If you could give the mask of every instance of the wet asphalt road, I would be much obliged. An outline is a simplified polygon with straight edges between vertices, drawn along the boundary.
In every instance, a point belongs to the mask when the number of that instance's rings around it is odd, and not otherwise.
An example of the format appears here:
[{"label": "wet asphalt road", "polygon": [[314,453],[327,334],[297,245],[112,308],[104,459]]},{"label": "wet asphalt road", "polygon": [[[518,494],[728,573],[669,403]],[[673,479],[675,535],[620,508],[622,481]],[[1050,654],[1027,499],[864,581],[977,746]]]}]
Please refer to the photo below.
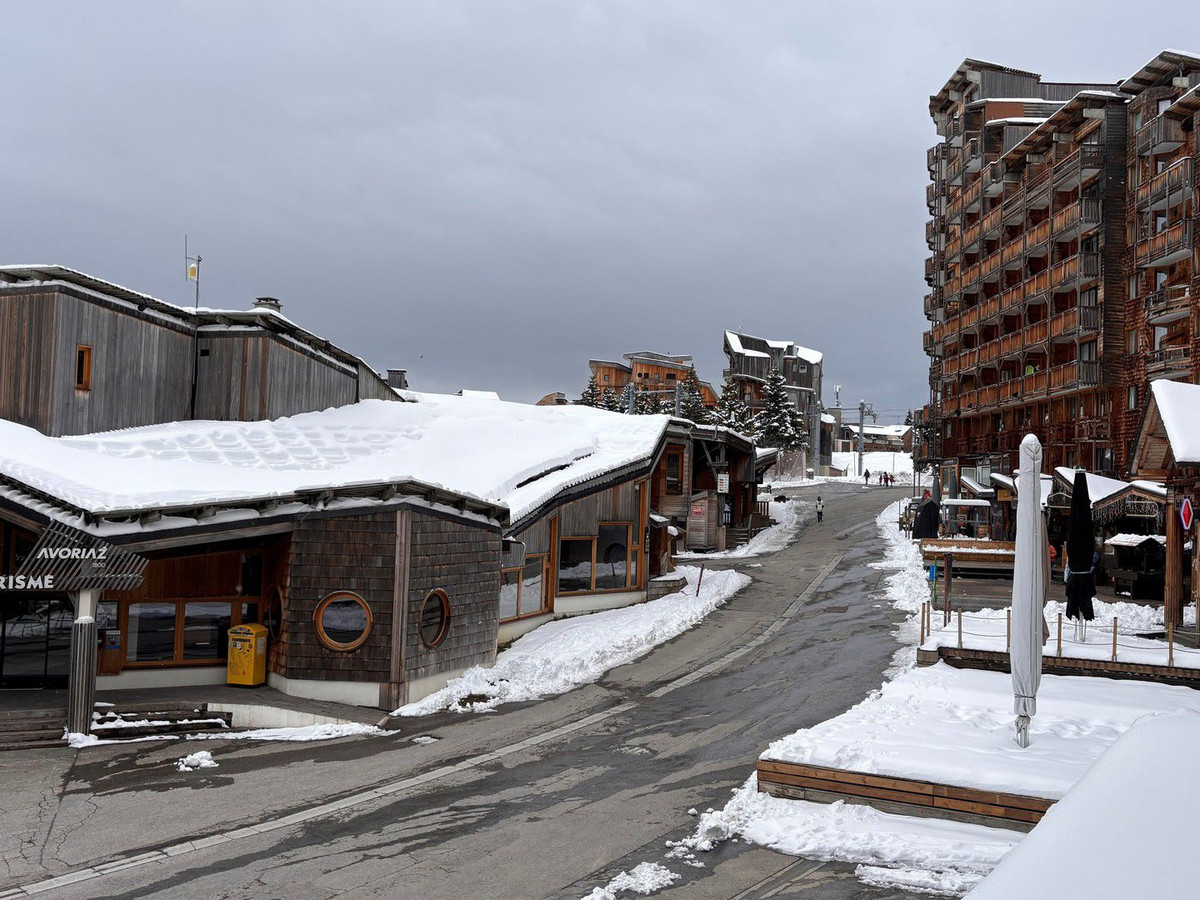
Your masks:
[{"label": "wet asphalt road", "polygon": [[[297,825],[281,827],[51,891],[45,897],[280,898],[579,898],[640,861],[662,862],[685,879],[656,898],[895,898],[909,895],[866,888],[853,878],[853,866],[802,860],[731,841],[702,857],[702,870],[663,858],[665,841],[690,834],[695,824],[686,809],[719,807],[752,772],[754,760],[773,739],[843,712],[879,684],[897,646],[890,630],[899,617],[872,595],[883,573],[868,566],[883,553],[872,521],[884,505],[907,492],[825,484],[826,521],[806,528],[799,541],[774,555],[737,564],[755,581],[699,626],[634,663],[568,695],[478,716],[443,715],[420,720],[400,736],[319,744],[244,746],[221,740],[206,744],[221,764],[217,769],[178,774],[171,765],[183,752],[178,744],[96,748],[80,754],[12,754],[0,763],[0,783],[22,799],[0,810],[0,829],[16,828],[0,845],[0,888],[74,871],[84,865],[270,819],[399,779],[425,775],[431,780]],[[743,646],[771,626],[832,558],[843,560],[778,633],[724,668],[657,697],[654,690]],[[434,736],[436,743],[413,744],[416,735]]]}]

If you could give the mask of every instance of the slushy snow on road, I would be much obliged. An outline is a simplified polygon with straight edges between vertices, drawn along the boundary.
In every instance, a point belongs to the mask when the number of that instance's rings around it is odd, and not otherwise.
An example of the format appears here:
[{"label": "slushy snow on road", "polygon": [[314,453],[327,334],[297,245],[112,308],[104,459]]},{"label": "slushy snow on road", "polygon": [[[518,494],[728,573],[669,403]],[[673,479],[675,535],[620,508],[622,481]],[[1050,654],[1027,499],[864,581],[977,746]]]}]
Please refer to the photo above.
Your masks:
[{"label": "slushy snow on road", "polygon": [[644,862],[627,872],[623,870],[604,887],[597,887],[581,900],[617,900],[618,894],[626,892],[646,896],[668,887],[681,877],[660,864]]},{"label": "slushy snow on road", "polygon": [[697,597],[698,568],[683,566],[677,571],[688,579],[686,587],[680,592],[633,606],[550,622],[519,638],[511,647],[499,654],[492,668],[474,667],[428,697],[400,708],[394,715],[417,716],[447,710],[481,712],[491,710],[504,703],[522,702],[560,694],[599,679],[610,669],[635,661],[657,646],[692,628],[751,581],[750,576],[731,570],[705,572]]},{"label": "slushy snow on road", "polygon": [[176,766],[177,770],[181,772],[189,772],[197,769],[206,768],[214,768],[219,765],[213,758],[210,751],[199,751],[188,755],[178,760]]}]

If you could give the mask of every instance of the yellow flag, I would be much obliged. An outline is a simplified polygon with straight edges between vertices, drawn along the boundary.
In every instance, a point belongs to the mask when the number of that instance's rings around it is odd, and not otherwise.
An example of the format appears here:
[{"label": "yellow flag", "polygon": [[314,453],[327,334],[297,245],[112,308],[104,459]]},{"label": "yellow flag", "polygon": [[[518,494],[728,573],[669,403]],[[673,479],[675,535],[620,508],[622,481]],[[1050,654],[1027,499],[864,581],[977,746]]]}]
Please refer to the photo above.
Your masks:
[{"label": "yellow flag", "polygon": [[198,280],[198,267],[194,262],[188,265],[187,276],[188,280]]}]

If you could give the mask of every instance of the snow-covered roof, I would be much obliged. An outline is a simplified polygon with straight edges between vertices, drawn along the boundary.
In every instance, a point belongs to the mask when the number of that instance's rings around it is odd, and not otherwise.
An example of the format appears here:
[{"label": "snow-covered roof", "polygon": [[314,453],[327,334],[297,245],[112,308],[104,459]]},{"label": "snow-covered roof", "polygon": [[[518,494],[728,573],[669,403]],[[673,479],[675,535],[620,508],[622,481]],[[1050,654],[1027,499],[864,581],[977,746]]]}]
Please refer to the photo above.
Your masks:
[{"label": "snow-covered roof", "polygon": [[[1093,506],[1109,497],[1127,489],[1129,484],[1123,481],[1085,472],[1089,498]],[[1069,485],[1074,485],[1076,469],[1068,467],[1056,467],[1055,474]]]},{"label": "snow-covered roof", "polygon": [[743,335],[726,329],[724,333],[725,340],[732,352],[749,357],[760,358],[769,358],[771,354],[766,352],[747,348],[742,341],[742,336],[760,341],[775,350],[781,351],[785,356],[793,356],[814,365],[820,364],[823,359],[823,353],[797,344],[791,341],[759,338],[749,335]]},{"label": "snow-covered roof", "polygon": [[943,506],[985,507],[990,507],[991,503],[987,500],[983,499],[961,498],[949,498],[942,501]]},{"label": "snow-covered roof", "polygon": [[[911,430],[912,426],[900,424],[901,425],[883,425],[865,424],[862,431],[866,435],[875,435],[902,438]],[[859,427],[857,423],[853,423],[843,422],[843,428],[847,429],[858,434]]]},{"label": "snow-covered roof", "polygon": [[826,413],[822,413],[820,419],[822,423],[827,424],[836,424],[837,420],[833,415]]},{"label": "snow-covered roof", "polygon": [[490,398],[403,392],[406,403],[368,400],[352,405],[267,422],[180,422],[73,437],[49,438],[30,428],[0,420],[0,479],[93,516],[207,506],[227,506],[327,490],[415,482],[508,508],[514,522],[569,488],[652,457],[671,420],[666,416],[629,416],[583,406],[534,406]]},{"label": "snow-covered roof", "polygon": [[1155,541],[1165,546],[1166,540],[1165,535],[1157,535],[1135,534],[1122,533],[1113,536],[1105,541],[1106,545],[1114,546],[1135,547],[1147,541]]},{"label": "snow-covered roof", "polygon": [[1189,465],[1200,465],[1200,416],[1196,415],[1200,407],[1200,385],[1159,379],[1151,383],[1151,390],[1166,432],[1172,455],[1178,464]]},{"label": "snow-covered roof", "polygon": [[1142,491],[1161,497],[1165,499],[1167,495],[1167,489],[1165,483],[1139,479],[1130,482],[1133,487]]},{"label": "snow-covered roof", "polygon": [[[1016,478],[998,473],[991,473],[990,478],[991,482],[1011,491],[1014,495],[1018,493]],[[1040,484],[1041,506],[1045,508],[1050,494],[1053,490],[1053,476],[1041,472],[1039,476]]]},{"label": "snow-covered roof", "polygon": [[960,479],[962,484],[976,494],[981,497],[989,496],[994,497],[995,493],[994,489],[985,486],[976,480],[968,476],[964,475]]}]

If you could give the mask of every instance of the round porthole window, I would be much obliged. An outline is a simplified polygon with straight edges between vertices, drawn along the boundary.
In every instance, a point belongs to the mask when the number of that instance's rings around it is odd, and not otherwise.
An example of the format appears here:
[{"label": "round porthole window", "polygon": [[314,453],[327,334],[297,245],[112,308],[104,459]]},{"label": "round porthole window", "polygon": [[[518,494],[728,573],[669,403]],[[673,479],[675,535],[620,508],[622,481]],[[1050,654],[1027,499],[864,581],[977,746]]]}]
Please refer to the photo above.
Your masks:
[{"label": "round porthole window", "polygon": [[271,591],[269,599],[266,606],[264,623],[268,630],[272,642],[278,642],[282,636],[283,626],[283,595],[280,586],[274,586]]},{"label": "round porthole window", "polygon": [[426,647],[433,648],[438,646],[444,639],[449,630],[451,614],[451,607],[447,595],[440,589],[433,589],[426,597],[421,607],[419,621],[419,633],[421,641]]},{"label": "round porthole window", "polygon": [[347,651],[356,649],[365,642],[370,633],[373,619],[370,607],[362,597],[347,591],[338,591],[324,598],[318,605],[314,615],[316,629],[321,642],[332,650]]}]

